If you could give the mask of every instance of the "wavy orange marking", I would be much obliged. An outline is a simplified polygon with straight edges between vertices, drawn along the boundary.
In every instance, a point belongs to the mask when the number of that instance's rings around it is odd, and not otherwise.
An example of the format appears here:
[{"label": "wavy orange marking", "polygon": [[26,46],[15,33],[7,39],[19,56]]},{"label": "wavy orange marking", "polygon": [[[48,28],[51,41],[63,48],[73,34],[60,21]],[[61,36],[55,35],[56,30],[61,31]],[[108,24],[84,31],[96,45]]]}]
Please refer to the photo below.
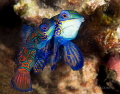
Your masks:
[{"label": "wavy orange marking", "polygon": [[27,61],[26,63],[20,63],[20,67],[25,67],[29,69],[30,69],[30,65]]},{"label": "wavy orange marking", "polygon": [[27,72],[29,71],[23,68],[19,68],[18,71],[21,71],[25,73],[29,73]]},{"label": "wavy orange marking", "polygon": [[30,54],[32,54],[36,52],[37,51],[31,51]]},{"label": "wavy orange marking", "polygon": [[28,50],[27,51],[26,47],[22,47],[23,51],[23,54],[26,54]]},{"label": "wavy orange marking", "polygon": [[30,62],[30,63],[34,60],[29,59],[28,62]]},{"label": "wavy orange marking", "polygon": [[37,35],[38,34],[34,33],[32,34],[32,38],[36,37]]},{"label": "wavy orange marking", "polygon": [[22,55],[20,55],[18,59],[20,60],[18,61],[26,61],[26,56]]}]

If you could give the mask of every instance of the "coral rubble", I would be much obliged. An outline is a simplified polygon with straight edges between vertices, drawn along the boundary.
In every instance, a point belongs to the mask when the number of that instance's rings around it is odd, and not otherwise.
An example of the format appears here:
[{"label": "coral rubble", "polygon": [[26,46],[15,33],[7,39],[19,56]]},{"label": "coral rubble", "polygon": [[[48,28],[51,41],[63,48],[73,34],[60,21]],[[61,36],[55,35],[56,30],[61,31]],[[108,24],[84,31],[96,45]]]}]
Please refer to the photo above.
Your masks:
[{"label": "coral rubble", "polygon": [[[14,4],[14,9],[16,13],[18,13],[20,16],[26,20],[31,22],[32,23],[37,25],[40,24],[41,20],[41,18],[50,18],[54,16],[60,12],[62,10],[75,10],[79,12],[80,13],[90,14],[95,11],[96,8],[104,5],[107,5],[109,0],[107,2],[103,0],[58,0],[56,1],[52,0],[51,3],[50,2],[51,1],[45,0],[19,0],[15,6]],[[49,7],[49,2],[51,5]]]}]

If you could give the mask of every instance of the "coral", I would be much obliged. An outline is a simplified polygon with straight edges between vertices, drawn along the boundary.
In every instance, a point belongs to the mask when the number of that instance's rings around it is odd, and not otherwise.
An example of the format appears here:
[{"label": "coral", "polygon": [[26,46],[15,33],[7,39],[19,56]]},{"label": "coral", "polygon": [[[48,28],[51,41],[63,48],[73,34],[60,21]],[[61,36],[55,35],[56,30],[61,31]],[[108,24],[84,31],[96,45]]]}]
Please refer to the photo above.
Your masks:
[{"label": "coral", "polygon": [[[49,1],[45,0],[47,2],[43,3],[43,2],[41,3],[42,0],[19,0],[15,6],[14,4],[14,9],[16,13],[20,15],[21,17],[30,22],[33,24],[37,25],[41,23],[41,18],[50,18],[57,14],[62,10],[75,10],[79,12],[80,13],[85,12],[85,14],[90,14],[95,11],[96,8],[101,6],[109,4],[105,1],[103,0],[96,0],[98,1],[94,0],[65,0],[51,1],[52,4],[53,2],[52,7],[47,6],[46,3],[49,3]],[[55,6],[58,8],[53,7]],[[80,8],[78,7],[81,6]]]},{"label": "coral", "polygon": [[[14,9],[16,12],[18,14],[23,18],[28,21],[32,23],[32,24],[39,25],[41,23],[41,19],[44,18],[51,18],[54,14],[55,16],[55,13],[52,8],[47,9],[40,7],[39,6],[36,0],[20,0],[15,6],[14,4]],[[43,4],[44,7],[47,7],[45,6],[47,5]]]},{"label": "coral", "polygon": [[[115,80],[119,82],[120,82],[120,58],[119,54],[113,54],[115,55],[111,55],[109,60],[107,64],[108,69],[112,71],[112,69],[114,74],[112,75],[111,75],[114,79]],[[109,76],[109,73],[108,74]]]},{"label": "coral", "polygon": [[108,61],[107,61],[105,70],[106,72],[106,77],[104,83],[106,83],[107,86],[110,86],[108,87],[118,92],[120,92],[119,90],[120,84],[119,86],[120,82],[120,56],[118,52],[113,52],[115,53],[110,53]]},{"label": "coral", "polygon": [[[38,19],[39,11],[38,12],[39,8],[37,4],[34,0],[21,0],[21,1],[17,3],[18,4],[14,6],[14,10],[18,12],[16,13],[18,13],[26,20],[30,19],[28,20],[32,21],[31,20],[36,22],[36,23],[40,24],[41,20],[39,17]],[[36,21],[35,19],[36,17]],[[31,7],[32,6],[34,7]],[[44,13],[43,14],[44,16]]]},{"label": "coral", "polygon": [[[90,60],[90,58],[85,58],[85,63],[84,67],[80,70],[78,71],[74,71],[70,69],[67,65],[63,64],[62,66],[59,65],[57,65],[61,67],[59,67],[55,70],[53,74],[50,75],[55,75],[57,76],[52,76],[53,82],[53,83],[57,84],[57,88],[58,92],[55,94],[95,94],[93,93],[98,94],[103,94],[101,89],[97,84],[97,77],[96,79],[98,70],[99,63],[98,65],[99,61],[98,63],[99,59],[97,57],[93,56],[92,55]],[[60,63],[62,63],[61,61]]]}]

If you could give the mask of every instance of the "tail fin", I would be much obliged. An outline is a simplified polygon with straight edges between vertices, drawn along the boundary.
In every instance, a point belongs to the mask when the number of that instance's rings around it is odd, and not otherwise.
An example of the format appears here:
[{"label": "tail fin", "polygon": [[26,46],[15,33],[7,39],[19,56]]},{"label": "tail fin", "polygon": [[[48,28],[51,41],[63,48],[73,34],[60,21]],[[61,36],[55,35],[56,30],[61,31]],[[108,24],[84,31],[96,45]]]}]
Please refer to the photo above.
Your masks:
[{"label": "tail fin", "polygon": [[23,92],[27,92],[32,90],[32,85],[30,76],[30,72],[26,71],[28,70],[18,69],[13,77],[12,76],[11,82],[12,86],[17,90]]},{"label": "tail fin", "polygon": [[64,57],[63,57],[66,64],[72,68],[72,70],[78,70],[82,68],[84,64],[84,59],[82,54],[80,50],[76,45],[71,42],[68,42],[67,45],[64,45],[64,50],[63,48],[64,52]]}]

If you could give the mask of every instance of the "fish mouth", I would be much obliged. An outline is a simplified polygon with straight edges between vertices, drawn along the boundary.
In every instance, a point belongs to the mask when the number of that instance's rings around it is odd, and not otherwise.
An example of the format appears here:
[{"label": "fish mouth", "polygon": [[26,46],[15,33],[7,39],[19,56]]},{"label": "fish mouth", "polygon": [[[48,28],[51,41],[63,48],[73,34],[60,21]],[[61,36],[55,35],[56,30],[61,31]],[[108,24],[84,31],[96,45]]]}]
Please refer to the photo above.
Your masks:
[{"label": "fish mouth", "polygon": [[81,18],[81,22],[84,22],[86,20],[83,18]]}]

